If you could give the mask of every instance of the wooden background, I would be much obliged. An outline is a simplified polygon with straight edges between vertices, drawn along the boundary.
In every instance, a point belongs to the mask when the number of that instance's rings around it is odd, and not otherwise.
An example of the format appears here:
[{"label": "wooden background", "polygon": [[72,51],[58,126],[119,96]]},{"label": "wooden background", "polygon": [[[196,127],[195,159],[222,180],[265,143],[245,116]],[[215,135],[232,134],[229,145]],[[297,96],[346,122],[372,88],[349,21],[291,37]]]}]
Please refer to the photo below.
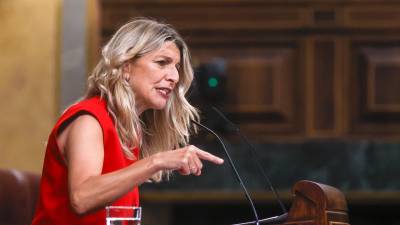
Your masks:
[{"label": "wooden background", "polygon": [[262,140],[318,138],[368,138],[397,140],[400,136],[400,46],[400,1],[339,1],[329,0],[319,1],[225,0],[221,1],[201,0],[148,1],[142,0],[103,0],[101,4],[102,32],[103,42],[122,24],[134,17],[143,16],[151,17],[171,24],[179,30],[188,42],[195,65],[206,63],[215,58],[225,59],[227,76],[226,94],[223,107],[247,133]]},{"label": "wooden background", "polygon": [[[400,143],[400,1],[390,0],[212,0],[101,0],[101,37],[104,43],[117,28],[132,18],[140,16],[151,17],[172,24],[183,35],[191,50],[195,67],[221,58],[226,65],[226,84],[223,101],[220,106],[242,129],[246,135],[260,143],[279,142],[281,147],[271,146],[264,154],[274,154],[277,160],[264,161],[272,172],[273,181],[287,179],[293,165],[288,164],[300,161],[305,164],[294,172],[309,167],[308,174],[316,179],[324,176],[324,170],[341,181],[331,182],[341,188],[345,182],[360,181],[357,187],[363,187],[365,180],[374,180],[371,186],[366,185],[367,190],[346,193],[350,206],[350,220],[352,225],[399,224],[400,218],[393,216],[400,207],[400,196],[397,184],[390,183],[398,178],[392,175],[397,168],[395,161],[400,149],[396,144],[389,148],[384,144],[380,145],[375,143]],[[147,211],[147,224],[225,224],[237,222],[231,218],[250,214],[241,194],[230,192],[222,188],[212,192],[144,192],[142,200]],[[256,194],[256,199],[262,203],[261,210],[276,215],[272,195],[266,191]],[[333,162],[337,162],[335,167],[313,167],[314,163]],[[283,192],[286,203],[290,202],[289,192]],[[311,154],[307,152],[310,147],[316,151]],[[225,178],[215,178],[223,183]],[[284,143],[300,143],[292,146]],[[270,165],[279,161],[281,165]],[[245,169],[243,173],[252,174]],[[381,182],[384,186],[375,186]],[[286,150],[287,157],[282,156]],[[332,157],[325,156],[329,152]]]}]

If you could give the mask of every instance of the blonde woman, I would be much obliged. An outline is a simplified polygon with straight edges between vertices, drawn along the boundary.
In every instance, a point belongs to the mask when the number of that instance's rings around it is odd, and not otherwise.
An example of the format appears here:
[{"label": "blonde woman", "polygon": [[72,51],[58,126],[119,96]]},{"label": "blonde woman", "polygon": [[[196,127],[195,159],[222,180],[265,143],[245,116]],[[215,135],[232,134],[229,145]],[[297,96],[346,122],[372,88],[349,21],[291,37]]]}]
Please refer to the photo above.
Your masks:
[{"label": "blonde woman", "polygon": [[177,171],[183,175],[201,175],[202,159],[221,165],[223,160],[194,146],[188,145],[191,125],[191,120],[198,120],[197,110],[184,98],[193,78],[193,74],[187,46],[178,33],[168,25],[147,19],[136,19],[121,27],[102,50],[102,58],[89,78],[87,95],[84,99],[68,108],[60,118],[50,134],[45,157],[40,190],[40,200],[32,224],[73,225],[105,224],[105,205],[129,206],[139,205],[139,196],[137,187],[150,179],[158,181],[168,177],[171,171]]}]

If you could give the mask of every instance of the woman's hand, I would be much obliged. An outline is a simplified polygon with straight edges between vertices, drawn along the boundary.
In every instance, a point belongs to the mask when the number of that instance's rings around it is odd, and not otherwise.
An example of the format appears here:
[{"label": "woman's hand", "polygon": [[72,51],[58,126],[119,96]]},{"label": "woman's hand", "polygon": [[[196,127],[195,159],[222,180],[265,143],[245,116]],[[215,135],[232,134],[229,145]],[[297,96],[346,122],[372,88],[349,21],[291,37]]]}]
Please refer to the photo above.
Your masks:
[{"label": "woman's hand", "polygon": [[192,145],[189,145],[182,148],[174,150],[163,152],[158,153],[153,156],[153,161],[157,166],[159,170],[174,170],[178,171],[181,175],[188,175],[192,174],[197,176],[201,175],[201,171],[203,166],[202,161],[203,160],[209,161],[215,164],[221,164],[225,161],[220,158],[198,148]]},{"label": "woman's hand", "polygon": [[57,143],[60,149],[64,154],[68,171],[69,198],[72,209],[78,214],[82,215],[95,209],[101,208],[113,202],[137,186],[148,180],[156,173],[162,170],[176,170],[185,175],[195,174],[193,175],[201,175],[202,164],[201,160],[206,160],[218,164],[222,164],[223,160],[207,152],[201,150],[194,146],[188,146],[175,150],[165,152],[161,152],[149,157],[139,160],[124,168],[110,173],[102,174],[102,168],[104,160],[103,135],[101,127],[97,120],[90,115],[81,115],[72,122],[57,138]]}]

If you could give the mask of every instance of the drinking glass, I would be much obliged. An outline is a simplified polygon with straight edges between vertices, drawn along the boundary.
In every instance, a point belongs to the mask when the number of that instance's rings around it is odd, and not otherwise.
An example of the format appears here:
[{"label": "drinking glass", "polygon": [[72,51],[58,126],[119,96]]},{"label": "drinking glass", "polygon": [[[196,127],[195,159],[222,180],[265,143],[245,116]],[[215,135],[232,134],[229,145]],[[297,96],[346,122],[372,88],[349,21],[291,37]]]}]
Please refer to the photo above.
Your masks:
[{"label": "drinking glass", "polygon": [[107,206],[106,209],[106,225],[140,225],[141,217],[141,207],[127,206]]}]

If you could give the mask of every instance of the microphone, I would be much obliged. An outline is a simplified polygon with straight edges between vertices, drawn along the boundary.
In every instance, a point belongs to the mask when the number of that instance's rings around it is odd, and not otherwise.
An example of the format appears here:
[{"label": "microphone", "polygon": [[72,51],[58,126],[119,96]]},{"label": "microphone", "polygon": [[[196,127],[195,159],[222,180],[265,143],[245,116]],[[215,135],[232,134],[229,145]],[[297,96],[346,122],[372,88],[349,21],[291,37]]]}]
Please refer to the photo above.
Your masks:
[{"label": "microphone", "polygon": [[232,169],[244,192],[247,199],[248,200],[255,217],[255,221],[233,224],[231,225],[249,225],[253,224],[258,225],[262,223],[263,224],[273,224],[280,223],[286,220],[289,214],[285,212],[284,214],[277,216],[267,218],[259,220],[258,215],[253,202],[237,170],[223,141],[222,140],[214,131],[202,124],[193,120],[191,120],[192,122],[201,127],[216,137],[222,146],[225,154],[226,154],[229,163],[232,168]]},{"label": "microphone", "polygon": [[235,165],[230,156],[229,152],[228,152],[224,143],[222,140],[214,131],[200,123],[196,122],[197,121],[192,120],[192,122],[201,127],[207,131],[215,136],[221,144],[226,155],[229,163],[232,168],[235,175],[244,192],[246,197],[249,202],[255,218],[255,219],[256,220],[249,224],[253,224],[260,225],[257,212],[255,208],[254,203],[251,198],[237,170]]},{"label": "microphone", "polygon": [[264,167],[261,164],[257,153],[254,146],[252,145],[245,135],[243,135],[238,126],[228,119],[220,110],[213,106],[212,105],[212,109],[227,123],[231,126],[234,130],[249,147],[250,149],[251,154],[258,168],[261,172],[262,175],[267,182],[271,191],[272,191],[280,206],[284,214],[287,214],[287,210],[282,201],[278,193],[272,184],[269,178],[266,174]]}]

